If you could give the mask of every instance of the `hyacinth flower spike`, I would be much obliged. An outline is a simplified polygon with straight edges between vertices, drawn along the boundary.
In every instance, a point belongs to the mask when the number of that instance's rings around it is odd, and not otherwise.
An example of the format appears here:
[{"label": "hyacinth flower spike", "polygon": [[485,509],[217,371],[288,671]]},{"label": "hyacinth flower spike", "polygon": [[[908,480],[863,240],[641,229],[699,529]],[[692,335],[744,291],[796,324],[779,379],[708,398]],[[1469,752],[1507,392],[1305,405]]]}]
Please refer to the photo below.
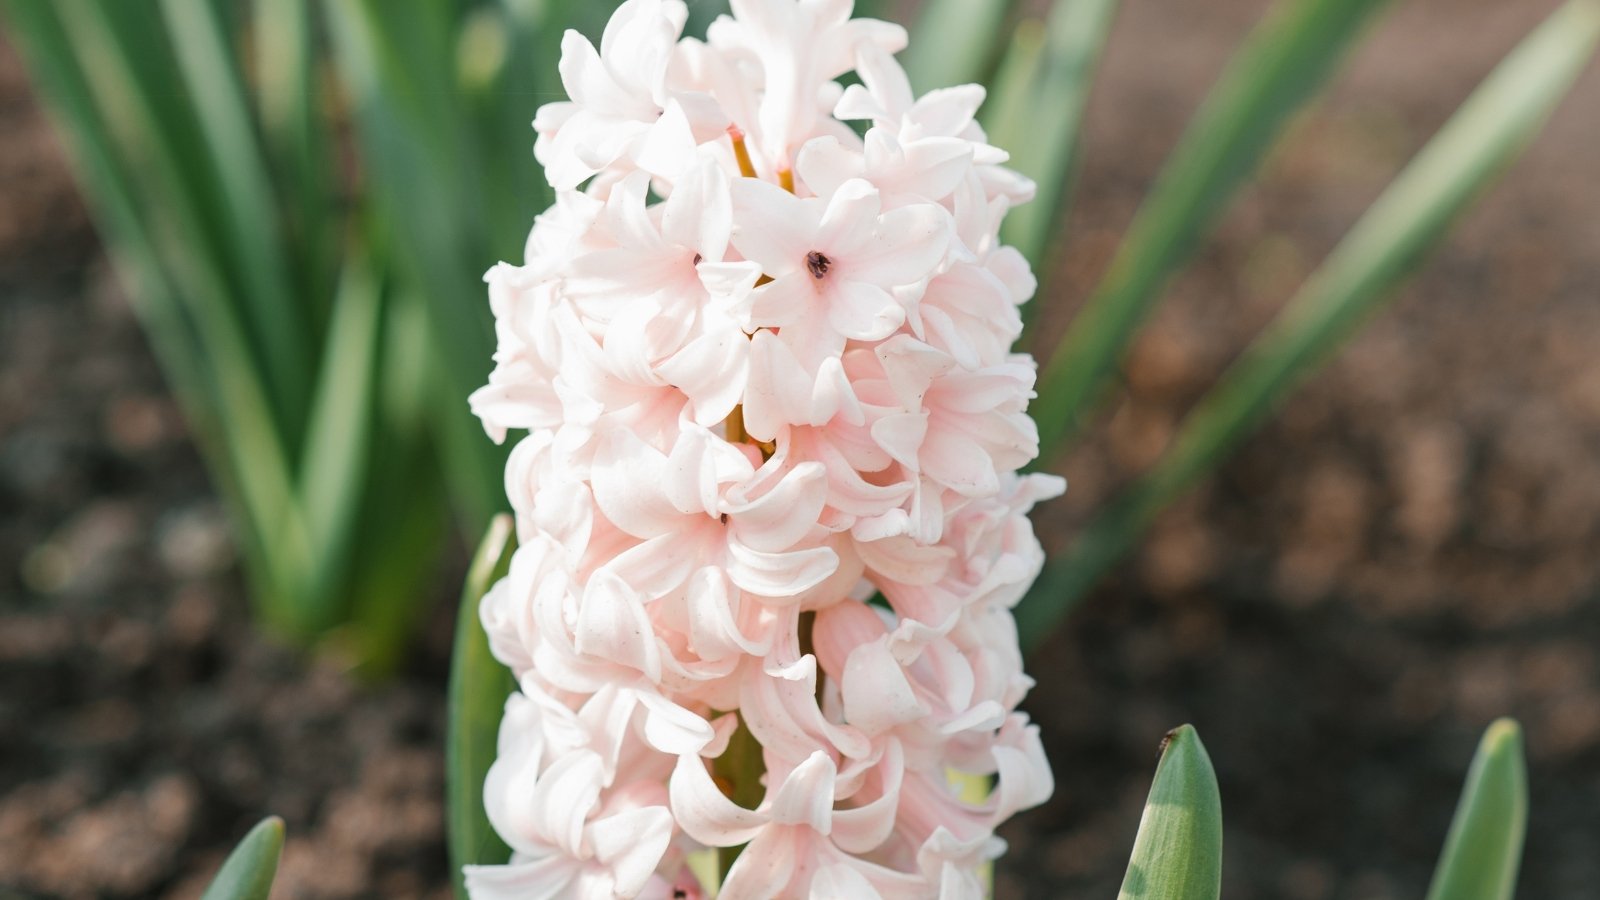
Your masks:
[{"label": "hyacinth flower spike", "polygon": [[[906,42],[898,25],[852,18],[849,0],[738,0],[701,41],[681,35],[687,12],[678,0],[629,0],[616,11],[598,47],[569,32],[560,68],[570,99],[538,111],[536,151],[558,198],[534,223],[521,265],[500,264],[486,276],[499,339],[494,372],[471,404],[496,441],[521,431],[505,477],[521,546],[479,610],[493,653],[517,675],[484,798],[493,825],[514,851],[507,865],[468,867],[467,884],[474,897],[675,898],[982,897],[984,867],[1005,850],[993,831],[1013,813],[1048,799],[1054,783],[1035,728],[1017,708],[1028,690],[1012,611],[1043,562],[1026,513],[1065,488],[1058,477],[1018,474],[1037,454],[1031,358],[1010,351],[1036,283],[1021,256],[997,238],[1006,211],[1033,193],[972,118],[984,93],[974,86],[914,97],[894,55]],[[701,882],[685,861],[714,847],[721,854],[720,886]],[[955,783],[989,783],[985,797],[964,796]],[[862,84],[845,89],[835,79],[854,69]]]}]

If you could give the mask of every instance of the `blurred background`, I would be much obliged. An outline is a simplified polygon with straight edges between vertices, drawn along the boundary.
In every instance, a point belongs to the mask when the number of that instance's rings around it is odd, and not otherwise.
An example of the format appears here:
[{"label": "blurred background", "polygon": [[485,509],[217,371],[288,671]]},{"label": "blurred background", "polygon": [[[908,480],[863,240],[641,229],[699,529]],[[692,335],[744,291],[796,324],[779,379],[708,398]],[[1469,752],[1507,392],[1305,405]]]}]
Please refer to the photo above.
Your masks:
[{"label": "blurred background", "polygon": [[[1163,515],[1138,552],[1100,585],[1035,656],[1029,711],[1042,727],[1059,783],[1054,801],[1013,821],[998,897],[1115,896],[1164,731],[1183,721],[1198,726],[1218,770],[1227,826],[1224,897],[1375,900],[1422,896],[1478,734],[1495,715],[1515,715],[1526,727],[1533,802],[1520,891],[1524,897],[1588,897],[1600,877],[1600,447],[1600,72],[1592,65],[1534,145],[1382,314],[1204,485]],[[354,673],[337,628],[311,653],[255,631],[230,521],[74,184],[63,149],[9,37],[0,38],[0,897],[196,897],[236,837],[265,812],[283,814],[290,829],[278,897],[447,897],[441,749],[453,614],[466,552],[455,546],[422,579],[420,611],[403,626],[415,640],[381,681]],[[1108,495],[1160,455],[1185,411],[1499,58],[1558,4],[1547,0],[1400,0],[1268,159],[1135,344],[1119,392],[1060,466],[1071,490],[1034,516],[1047,548],[1059,550]],[[1089,100],[1076,201],[1051,261],[1059,273],[1039,306],[1039,337],[1052,340],[1099,278],[1150,181],[1231,52],[1268,7],[1267,0],[1124,0]]]}]

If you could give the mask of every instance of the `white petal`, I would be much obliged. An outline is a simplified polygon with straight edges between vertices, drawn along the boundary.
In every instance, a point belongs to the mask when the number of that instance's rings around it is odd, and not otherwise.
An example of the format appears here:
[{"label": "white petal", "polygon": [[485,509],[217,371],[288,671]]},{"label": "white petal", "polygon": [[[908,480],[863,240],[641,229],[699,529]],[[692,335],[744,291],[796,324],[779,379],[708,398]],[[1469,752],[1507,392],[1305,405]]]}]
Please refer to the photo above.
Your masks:
[{"label": "white petal", "polygon": [[772,598],[794,597],[824,581],[838,567],[838,556],[828,547],[818,547],[782,553],[767,553],[748,548],[733,540],[728,546],[730,557],[727,572],[733,583],[742,589],[761,596]]},{"label": "white petal", "polygon": [[690,755],[699,753],[715,736],[711,725],[699,715],[651,691],[636,691],[640,702],[647,711],[644,731],[647,742],[656,749],[670,755]]},{"label": "white petal", "polygon": [[840,335],[850,340],[875,341],[885,339],[904,323],[905,311],[880,283],[865,279],[859,271],[852,267],[849,280],[824,279],[830,283],[827,292],[829,325]]},{"label": "white petal", "polygon": [[619,665],[637,668],[653,682],[660,679],[660,653],[650,620],[637,593],[609,570],[600,570],[591,577],[583,596],[575,629],[575,642],[578,652],[610,661]]},{"label": "white petal", "polygon": [[676,178],[688,168],[693,160],[696,144],[690,125],[682,108],[675,100],[669,100],[660,117],[646,129],[634,159],[643,170],[667,178]]},{"label": "white petal", "polygon": [[726,797],[712,779],[703,760],[694,754],[679,757],[669,781],[669,795],[673,814],[679,826],[693,839],[707,846],[735,846],[748,842],[760,832],[767,821],[765,816],[739,806]]},{"label": "white petal", "polygon": [[879,640],[858,646],[848,657],[841,686],[846,721],[869,734],[877,734],[905,723],[912,722],[930,713],[929,708],[918,699],[904,671],[889,651],[886,640]]},{"label": "white petal", "polygon": [[785,890],[793,878],[800,861],[797,857],[809,847],[803,849],[796,844],[801,840],[784,833],[787,829],[771,829],[760,834],[740,853],[717,895],[718,900],[770,900],[787,896]]},{"label": "white petal", "polygon": [[817,196],[826,197],[832,196],[847,180],[863,178],[865,162],[860,152],[844,147],[836,137],[822,136],[807,142],[798,154],[795,170],[803,184]]},{"label": "white petal", "polygon": [[866,180],[857,178],[845,182],[830,196],[816,232],[813,249],[842,257],[870,239],[881,209],[881,201],[877,189]]},{"label": "white petal", "polygon": [[622,897],[635,897],[653,874],[668,846],[673,832],[672,814],[665,806],[651,806],[629,810],[598,820],[589,827],[588,836],[596,861],[611,868],[616,894]]},{"label": "white petal", "polygon": [[463,868],[467,890],[472,900],[562,900],[570,895],[568,889],[582,867],[582,863],[575,858],[554,854],[507,865],[468,865]]},{"label": "white petal", "polygon": [[831,829],[834,795],[834,785],[837,772],[835,764],[828,754],[820,750],[813,753],[802,763],[791,771],[773,797],[769,813],[774,824],[787,825],[804,825],[825,836]]},{"label": "white petal", "polygon": [[776,553],[789,549],[814,528],[825,501],[825,473],[820,463],[802,463],[789,472],[765,495],[742,505],[726,508],[734,536],[743,545],[757,550]]},{"label": "white petal", "polygon": [[894,831],[900,799],[900,788],[904,770],[903,751],[899,741],[889,741],[883,760],[878,765],[879,797],[865,804],[834,811],[832,838],[840,848],[853,854],[867,854],[881,846]]},{"label": "white petal", "polygon": [[948,213],[934,204],[921,203],[890,210],[883,215],[871,242],[858,250],[851,258],[851,277],[887,286],[908,285],[933,275],[948,249],[950,241]]},{"label": "white petal", "polygon": [[814,241],[822,210],[821,202],[814,199],[799,199],[777,185],[757,179],[741,178],[732,184],[734,219],[731,242],[744,257],[760,264],[764,272],[774,278],[802,267],[807,254],[814,249]]},{"label": "white petal", "polygon": [[[718,262],[723,260],[729,241],[733,220],[732,201],[727,178],[716,159],[708,153],[702,153],[684,175],[674,184],[672,193],[664,203],[661,230],[664,237],[683,247],[693,248],[705,261]],[[674,100],[668,110],[682,111]]]},{"label": "white petal", "polygon": [[600,757],[591,751],[579,750],[557,759],[541,776],[530,801],[532,807],[538,811],[546,833],[554,846],[568,856],[580,856],[585,819],[595,810],[602,784],[603,768]]}]

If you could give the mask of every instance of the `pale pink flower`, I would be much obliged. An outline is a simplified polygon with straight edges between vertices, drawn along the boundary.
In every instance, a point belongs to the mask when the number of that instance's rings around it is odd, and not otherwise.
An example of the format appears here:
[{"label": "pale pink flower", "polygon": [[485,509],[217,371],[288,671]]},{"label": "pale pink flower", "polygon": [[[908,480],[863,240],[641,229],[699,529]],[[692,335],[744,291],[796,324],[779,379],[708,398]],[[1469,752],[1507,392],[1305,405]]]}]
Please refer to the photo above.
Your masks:
[{"label": "pale pink flower", "polygon": [[[1035,378],[1031,359],[1010,352],[1036,284],[1025,260],[998,237],[1004,215],[1033,191],[975,122],[983,90],[970,85],[915,97],[893,54],[906,40],[899,26],[850,18],[850,0],[736,0],[703,42],[681,36],[686,10],[680,0],[627,0],[612,17],[598,48],[569,32],[560,68],[571,99],[539,110],[537,149],[558,199],[532,226],[521,265],[500,264],[486,275],[498,339],[494,371],[470,402],[495,441],[521,430],[504,479],[521,546],[479,609],[492,651],[518,678],[484,796],[493,825],[516,851],[508,865],[471,867],[467,886],[476,897],[703,897],[685,855],[706,848],[746,845],[722,888],[723,898],[980,898],[979,868],[1004,850],[993,829],[1054,789],[1036,729],[1016,708],[1029,689],[1011,613],[1043,563],[1026,513],[1065,487],[1056,477],[1017,474],[1037,453],[1037,433],[1026,411]],[[760,746],[763,800],[752,810],[730,801],[717,780],[756,777],[722,769],[740,725]],[[963,800],[955,776],[994,779],[982,801]],[[863,83],[845,90],[834,80],[854,66]],[[870,120],[860,138],[843,119]]]},{"label": "pale pink flower", "polygon": [[669,177],[676,175],[691,156],[698,134],[703,138],[726,125],[712,99],[699,92],[676,90],[668,83],[668,70],[688,12],[682,0],[625,0],[607,23],[599,50],[575,30],[563,36],[560,73],[571,100],[543,106],[533,124],[539,136],[534,150],[553,187],[564,190],[574,188],[587,178],[624,160],[652,173]]},{"label": "pale pink flower", "polygon": [[[466,879],[473,896],[487,898],[590,898],[606,900],[616,897],[669,896],[667,883],[655,872],[672,839],[675,826],[659,786],[645,779],[617,789],[608,783],[606,761],[597,750],[561,740],[583,732],[575,716],[563,708],[513,694],[502,723],[498,757],[486,780],[486,809],[497,831],[514,849],[510,865],[467,867]],[[551,715],[567,721],[546,722]]]},{"label": "pale pink flower", "polygon": [[868,19],[850,19],[853,0],[731,0],[733,17],[722,17],[712,24],[708,35],[711,45],[725,54],[731,66],[758,78],[762,88],[755,120],[737,123],[754,137],[757,147],[773,167],[768,174],[793,167],[792,156],[806,141],[831,124],[836,132],[846,131],[828,120],[827,111],[841,90],[833,80],[854,67],[857,48],[870,46],[888,54],[906,46],[906,31],[896,24]]},{"label": "pale pink flower", "polygon": [[776,328],[780,339],[807,373],[815,373],[824,360],[839,357],[848,341],[879,341],[891,336],[905,321],[907,301],[913,301],[949,250],[948,218],[930,203],[883,211],[877,190],[864,180],[847,181],[825,202],[820,198],[801,199],[775,185],[744,178],[734,184],[735,226],[732,240],[735,247],[773,280],[753,293],[748,324],[757,328]]}]

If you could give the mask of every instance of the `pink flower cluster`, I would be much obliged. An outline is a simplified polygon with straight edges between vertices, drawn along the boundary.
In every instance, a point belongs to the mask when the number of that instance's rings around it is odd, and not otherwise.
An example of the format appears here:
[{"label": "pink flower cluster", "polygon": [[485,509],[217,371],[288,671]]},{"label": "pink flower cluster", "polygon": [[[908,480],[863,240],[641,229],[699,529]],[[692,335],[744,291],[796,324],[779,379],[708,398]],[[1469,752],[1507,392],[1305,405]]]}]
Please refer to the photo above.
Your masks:
[{"label": "pink flower cluster", "polygon": [[[538,110],[536,152],[559,198],[533,225],[523,266],[500,265],[487,275],[499,339],[495,372],[471,403],[495,439],[523,429],[505,475],[520,542],[509,573],[484,600],[481,615],[495,654],[517,674],[485,796],[493,825],[515,851],[511,864],[468,869],[475,898],[701,897],[684,858],[697,848],[745,846],[720,890],[724,899],[982,897],[979,868],[1004,850],[994,827],[1050,795],[1054,783],[1034,726],[1015,708],[1027,690],[1012,612],[1043,560],[1025,513],[1065,487],[1059,478],[1016,472],[1037,454],[1037,432],[1026,412],[1036,370],[1030,357],[1009,352],[1035,281],[1021,255],[998,241],[1000,219],[1034,190],[973,120],[984,90],[968,85],[915,96],[893,55],[907,40],[899,25],[851,18],[851,0],[736,0],[703,41],[680,37],[687,12],[681,0],[627,0],[609,22],[598,50],[574,31],[565,36],[559,70],[571,99]],[[758,742],[762,780],[740,785],[724,751]],[[962,800],[956,776],[994,777],[981,802]],[[738,791],[763,799],[751,809],[729,798]],[[861,82],[844,89],[834,80],[854,69]]]}]

